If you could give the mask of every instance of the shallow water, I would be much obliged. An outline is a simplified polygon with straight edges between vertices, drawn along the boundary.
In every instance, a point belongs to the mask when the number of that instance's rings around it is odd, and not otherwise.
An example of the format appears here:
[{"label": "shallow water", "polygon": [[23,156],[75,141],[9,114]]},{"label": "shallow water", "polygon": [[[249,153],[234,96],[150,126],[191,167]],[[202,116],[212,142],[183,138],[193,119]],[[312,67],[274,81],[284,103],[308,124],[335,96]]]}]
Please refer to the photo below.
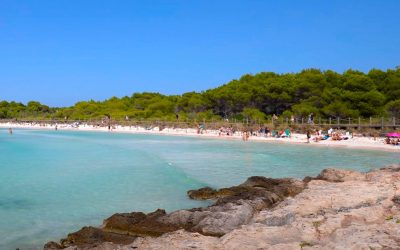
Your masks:
[{"label": "shallow water", "polygon": [[318,174],[325,167],[340,167],[365,171],[388,164],[400,162],[400,154],[380,151],[355,150],[297,145],[288,145],[260,142],[244,142],[236,140],[201,139],[197,138],[183,137],[85,132],[26,130],[15,130],[13,135],[7,134],[7,130],[0,130],[0,249],[41,249],[45,242],[61,238],[85,225],[100,225],[103,219],[117,212],[144,211],[149,212],[161,207],[169,211],[185,208],[207,205],[209,203],[189,200],[186,196],[186,190],[207,186],[224,187],[238,184],[244,181],[248,176],[259,175],[274,177],[301,177]]}]

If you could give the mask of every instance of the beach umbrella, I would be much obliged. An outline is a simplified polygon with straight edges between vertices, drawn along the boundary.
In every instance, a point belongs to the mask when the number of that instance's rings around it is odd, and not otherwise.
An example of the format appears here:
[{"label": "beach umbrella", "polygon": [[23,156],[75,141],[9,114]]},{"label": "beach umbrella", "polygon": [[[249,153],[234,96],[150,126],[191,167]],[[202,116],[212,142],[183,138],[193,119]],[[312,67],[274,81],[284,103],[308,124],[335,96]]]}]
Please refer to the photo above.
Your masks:
[{"label": "beach umbrella", "polygon": [[388,133],[387,136],[390,137],[400,137],[400,133],[392,132],[393,133]]}]

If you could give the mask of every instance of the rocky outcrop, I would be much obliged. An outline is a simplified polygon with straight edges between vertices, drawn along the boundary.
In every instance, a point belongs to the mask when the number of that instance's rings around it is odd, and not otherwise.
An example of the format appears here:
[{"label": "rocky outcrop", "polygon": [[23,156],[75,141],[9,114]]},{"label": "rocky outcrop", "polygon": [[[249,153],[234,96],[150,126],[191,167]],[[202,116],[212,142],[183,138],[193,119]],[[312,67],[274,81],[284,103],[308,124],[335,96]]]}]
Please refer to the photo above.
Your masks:
[{"label": "rocky outcrop", "polygon": [[104,221],[103,224],[102,231],[110,233],[120,234],[124,235],[143,236],[159,236],[165,233],[175,231],[179,229],[179,227],[172,224],[163,223],[159,219],[165,216],[166,214],[165,210],[158,209],[154,212],[146,214],[141,212],[123,213],[118,213],[113,215]]},{"label": "rocky outcrop", "polygon": [[60,243],[52,242],[47,243],[44,247],[44,249],[61,249],[72,246],[82,248],[90,248],[95,247],[100,244],[106,242],[111,242],[117,244],[121,244],[125,245],[131,243],[137,238],[132,236],[112,233],[107,232],[101,229],[93,227],[83,227],[82,229],[76,232],[69,234],[66,238],[61,240]]},{"label": "rocky outcrop", "polygon": [[[96,229],[104,233],[124,235],[137,238],[132,242],[127,244],[112,238],[105,240],[106,236],[101,236],[94,249],[267,249],[400,249],[400,165],[393,165],[378,170],[362,173],[347,170],[327,169],[315,178],[310,178],[304,182],[291,179],[271,179],[263,177],[252,177],[239,186],[216,190],[209,188],[189,191],[188,196],[198,199],[214,199],[215,203],[212,207],[181,210],[168,214],[161,210],[149,214],[135,213],[114,215],[105,221],[102,229]],[[87,246],[87,239],[83,245],[75,244],[79,250]],[[58,245],[48,243],[51,249],[57,249]],[[61,241],[61,247],[70,246]]]},{"label": "rocky outcrop", "polygon": [[209,187],[205,187],[197,190],[189,190],[187,193],[188,197],[195,200],[201,200],[216,199],[224,196],[225,194],[221,192],[218,195],[216,190]]},{"label": "rocky outcrop", "polygon": [[215,236],[221,236],[242,225],[246,224],[250,221],[254,214],[263,209],[272,207],[289,196],[293,196],[301,192],[305,187],[304,182],[293,179],[274,179],[256,176],[250,178],[245,182],[238,186],[216,190],[209,188],[204,188],[197,190],[192,190],[188,191],[188,196],[193,199],[212,199],[216,200],[215,205],[209,207],[190,210],[180,210],[172,213],[160,219],[163,223],[180,227],[192,232],[197,232],[204,235]]},{"label": "rocky outcrop", "polygon": [[320,174],[316,177],[312,177],[308,176],[303,179],[304,182],[307,183],[313,180],[322,180],[330,182],[341,182],[355,180],[365,180],[366,178],[367,173],[362,173],[355,171],[351,170],[341,169],[328,168],[323,170],[322,170]]},{"label": "rocky outcrop", "polygon": [[263,197],[265,198],[271,195],[275,198],[284,198],[288,196],[293,196],[301,192],[304,188],[304,183],[298,180],[289,178],[281,179],[275,179],[258,176],[254,176],[249,178],[241,185],[228,188],[224,188],[217,190],[207,187],[196,190],[189,190],[187,193],[190,198],[198,200],[214,199],[218,199],[217,204],[232,202],[243,199],[244,200],[249,200],[258,197]]},{"label": "rocky outcrop", "polygon": [[316,179],[323,180],[331,182],[342,182],[346,181],[365,180],[366,176],[366,174],[355,171],[342,169],[337,169],[327,168],[329,169],[324,169],[316,178]]},{"label": "rocky outcrop", "polygon": [[61,240],[60,243],[52,242],[47,243],[44,248],[47,249],[61,249],[72,246],[76,246],[82,248],[94,247],[106,242],[110,242],[116,244],[121,244],[125,245],[131,243],[139,236],[159,236],[165,233],[177,230],[181,228],[172,224],[161,223],[158,219],[166,215],[165,210],[158,209],[154,212],[146,214],[141,212],[123,213],[118,213],[113,215],[105,220],[104,220],[102,228],[88,227],[84,227],[79,231],[69,234],[66,238]]},{"label": "rocky outcrop", "polygon": [[160,236],[166,233],[184,229],[190,232],[196,232],[203,235],[214,236],[221,236],[233,230],[242,225],[249,223],[255,213],[263,209],[271,207],[284,199],[288,196],[293,196],[301,192],[304,188],[304,182],[293,179],[274,179],[262,177],[250,177],[247,181],[238,186],[216,190],[209,188],[188,191],[188,196],[193,199],[215,199],[216,201],[214,205],[204,208],[198,208],[187,210],[179,210],[168,214],[163,210],[159,209],[154,212],[146,214],[141,212],[123,213],[117,213],[106,219],[105,219],[101,228],[85,227],[79,231],[68,235],[67,239],[63,239],[58,243],[50,242],[46,245],[46,249],[52,249],[63,248],[74,245],[84,247],[105,242],[111,242],[115,244],[122,244],[125,242],[131,241],[136,237],[150,236],[155,237]]}]

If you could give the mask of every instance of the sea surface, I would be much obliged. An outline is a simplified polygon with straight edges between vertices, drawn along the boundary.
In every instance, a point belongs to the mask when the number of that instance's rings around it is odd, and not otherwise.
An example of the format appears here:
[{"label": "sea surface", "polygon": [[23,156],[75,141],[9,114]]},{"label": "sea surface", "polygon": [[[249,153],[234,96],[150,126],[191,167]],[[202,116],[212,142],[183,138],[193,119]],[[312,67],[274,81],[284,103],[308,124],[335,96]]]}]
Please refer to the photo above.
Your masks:
[{"label": "sea surface", "polygon": [[14,130],[14,135],[9,135],[6,129],[0,129],[0,249],[41,249],[46,242],[52,240],[57,241],[68,233],[77,230],[86,225],[98,226],[106,218],[117,212],[143,211],[148,212],[161,208],[171,211],[179,209],[208,205],[209,202],[193,201],[187,198],[186,191],[206,186],[217,188],[235,185],[245,181],[247,177],[257,175],[273,177],[296,177],[301,178],[307,175],[316,175],[323,169],[329,167],[338,167],[366,171],[389,164],[400,162],[400,154],[380,151],[356,150],[260,142],[153,135],[139,135],[98,132],[51,131],[39,130]]}]

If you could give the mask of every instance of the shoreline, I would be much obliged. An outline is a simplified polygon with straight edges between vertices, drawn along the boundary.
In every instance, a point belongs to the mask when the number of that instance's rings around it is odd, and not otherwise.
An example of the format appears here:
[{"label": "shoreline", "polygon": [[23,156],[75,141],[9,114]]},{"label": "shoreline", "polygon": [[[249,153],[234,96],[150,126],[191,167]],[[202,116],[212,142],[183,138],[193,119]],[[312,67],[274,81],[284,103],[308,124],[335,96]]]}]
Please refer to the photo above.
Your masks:
[{"label": "shoreline", "polygon": [[[248,141],[255,142],[277,143],[286,144],[335,148],[342,148],[366,150],[374,150],[390,152],[400,152],[400,146],[397,146],[384,144],[384,137],[377,137],[376,140],[366,137],[355,137],[347,140],[337,141],[327,140],[316,142],[312,140],[315,137],[310,138],[310,143],[306,143],[306,135],[293,133],[290,138],[278,138],[258,136],[250,136]],[[204,130],[204,133],[198,134],[196,129],[192,128],[183,129],[177,128],[164,128],[161,132],[157,126],[149,130],[143,127],[123,126],[119,125],[109,131],[107,127],[94,127],[90,125],[82,124],[77,127],[73,127],[72,125],[62,125],[58,125],[57,129],[61,131],[103,132],[104,133],[131,134],[172,136],[178,136],[202,138],[212,139],[235,140],[242,140],[242,135],[237,132],[233,135],[227,136],[228,135],[219,136],[219,130]],[[18,129],[49,130],[55,130],[55,125],[51,124],[46,124],[42,125],[36,124],[27,124],[11,123],[0,123],[0,128],[7,129],[7,128]]]}]

